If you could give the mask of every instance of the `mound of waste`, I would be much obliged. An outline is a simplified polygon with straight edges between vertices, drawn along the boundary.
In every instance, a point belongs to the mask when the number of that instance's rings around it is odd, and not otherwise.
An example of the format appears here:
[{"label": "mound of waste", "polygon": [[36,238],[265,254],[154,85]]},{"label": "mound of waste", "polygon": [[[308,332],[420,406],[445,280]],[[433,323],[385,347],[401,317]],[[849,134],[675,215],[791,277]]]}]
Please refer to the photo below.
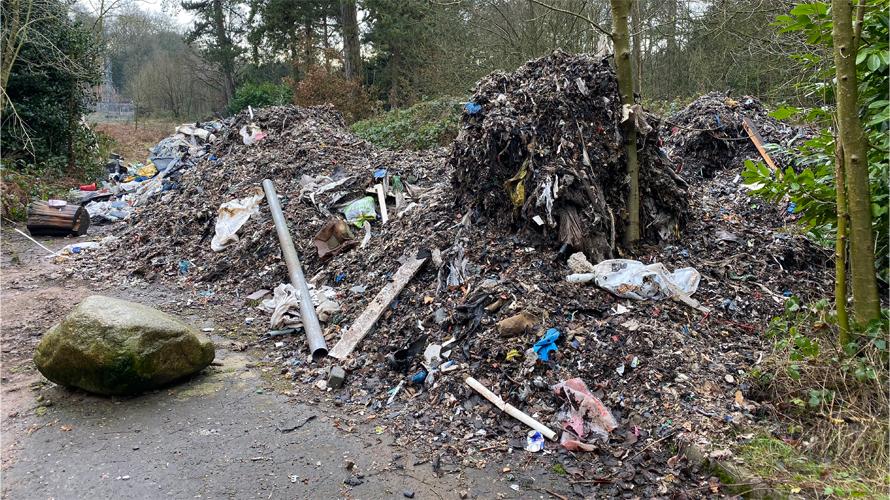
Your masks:
[{"label": "mound of waste", "polygon": [[[745,128],[745,121],[761,143],[778,145],[785,149],[799,144],[813,136],[812,129],[788,125],[769,116],[768,111],[758,99],[748,96],[734,98],[720,92],[712,92],[699,97],[682,110],[666,119],[662,124],[661,134],[665,139],[665,148],[669,157],[677,163],[680,171],[689,175],[712,177],[717,170],[740,167],[745,159],[761,160],[761,156]],[[767,150],[772,149],[771,157],[780,169],[792,165],[793,156],[778,152],[773,147],[765,146]]]},{"label": "mound of waste", "polygon": [[[613,217],[618,238],[625,199],[621,113],[613,72],[599,59],[555,53],[509,74],[486,77],[468,107],[450,159],[443,151],[401,153],[377,149],[350,134],[333,108],[272,107],[238,114],[218,136],[205,160],[183,173],[177,189],[160,193],[134,214],[131,227],[115,241],[77,255],[78,274],[100,279],[122,276],[138,286],[152,280],[175,281],[186,308],[195,308],[232,334],[234,349],[258,348],[271,372],[307,401],[324,400],[342,409],[334,424],[343,432],[386,434],[398,445],[412,447],[438,473],[451,473],[545,450],[574,478],[573,493],[583,497],[655,496],[704,483],[676,457],[677,439],[718,445],[761,411],[742,376],[759,364],[768,342],[759,334],[791,294],[812,301],[832,282],[827,256],[786,230],[790,215],[782,208],[754,202],[729,170],[684,185],[656,146],[656,133],[641,134],[644,223],[652,240],[688,221],[682,239],[667,245],[640,247],[634,261],[602,258],[611,248]],[[332,355],[318,363],[310,361],[270,213],[257,189],[265,177],[274,180]],[[576,230],[601,253],[559,252],[561,234],[575,238]],[[340,343],[349,337],[359,340],[335,358]]]},{"label": "mound of waste", "polygon": [[[147,206],[140,207],[134,222],[121,237],[120,243],[131,261],[130,273],[148,278],[184,276],[217,289],[239,290],[248,293],[264,286],[275,286],[285,279],[280,265],[280,248],[260,186],[263,178],[273,179],[304,263],[313,267],[333,249],[315,251],[314,237],[327,226],[339,226],[342,240],[346,221],[349,242],[339,251],[358,243],[373,231],[366,221],[375,222],[372,241],[351,258],[363,260],[374,246],[421,236],[419,232],[395,238],[376,238],[386,231],[378,223],[377,195],[367,189],[377,184],[386,185],[385,197],[393,202],[388,215],[403,224],[413,217],[438,205],[424,201],[430,193],[429,184],[444,176],[441,152],[407,154],[376,149],[350,133],[341,116],[332,106],[309,107],[281,106],[241,112],[223,129],[206,158],[193,168],[183,172],[177,189],[158,194]],[[322,244],[330,239],[330,230],[322,234]]]},{"label": "mound of waste", "polygon": [[[497,224],[509,220],[540,235],[543,242],[556,240],[563,247],[584,251],[595,258],[610,255],[623,231],[627,193],[626,159],[621,125],[622,111],[615,74],[608,61],[588,55],[572,55],[558,51],[530,62],[511,73],[494,73],[481,81],[466,108],[449,162],[454,169],[453,183],[458,203],[472,203],[482,216]],[[644,120],[638,121],[639,135],[642,225],[647,239],[654,242],[676,235],[685,218],[687,196],[685,183],[674,174],[669,162],[657,148],[656,119],[638,109]]]}]

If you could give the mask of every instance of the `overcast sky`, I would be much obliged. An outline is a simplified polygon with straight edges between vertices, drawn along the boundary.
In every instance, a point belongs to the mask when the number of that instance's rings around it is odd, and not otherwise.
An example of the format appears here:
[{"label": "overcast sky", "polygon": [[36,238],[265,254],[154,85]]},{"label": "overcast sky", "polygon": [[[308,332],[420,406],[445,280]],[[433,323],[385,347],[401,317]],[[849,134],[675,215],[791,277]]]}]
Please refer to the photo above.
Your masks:
[{"label": "overcast sky", "polygon": [[96,14],[100,9],[100,5],[105,5],[105,9],[112,2],[116,2],[117,6],[121,7],[130,4],[142,10],[168,16],[183,30],[189,28],[194,17],[181,8],[179,0],[78,0],[78,2],[86,11]]}]

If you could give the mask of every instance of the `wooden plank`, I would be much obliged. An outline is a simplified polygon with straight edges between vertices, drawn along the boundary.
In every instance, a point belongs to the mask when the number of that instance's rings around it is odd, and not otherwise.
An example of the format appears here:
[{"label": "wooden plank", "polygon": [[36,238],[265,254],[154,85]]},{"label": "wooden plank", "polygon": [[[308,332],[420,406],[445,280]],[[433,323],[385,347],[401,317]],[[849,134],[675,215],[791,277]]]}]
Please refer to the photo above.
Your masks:
[{"label": "wooden plank", "polygon": [[375,188],[377,195],[380,207],[381,213],[381,220],[382,224],[386,224],[388,221],[388,212],[386,202],[386,196],[382,184],[377,184]]},{"label": "wooden plank", "polygon": [[755,126],[748,117],[743,117],[743,127],[757,150],[772,171],[781,173],[776,166],[771,158],[762,145],[763,142]]},{"label": "wooden plank", "polygon": [[341,360],[349,356],[361,340],[368,334],[384,311],[419,270],[426,258],[419,259],[413,257],[401,266],[395,274],[391,282],[384,286],[374,299],[343,335],[339,341],[328,355]]}]

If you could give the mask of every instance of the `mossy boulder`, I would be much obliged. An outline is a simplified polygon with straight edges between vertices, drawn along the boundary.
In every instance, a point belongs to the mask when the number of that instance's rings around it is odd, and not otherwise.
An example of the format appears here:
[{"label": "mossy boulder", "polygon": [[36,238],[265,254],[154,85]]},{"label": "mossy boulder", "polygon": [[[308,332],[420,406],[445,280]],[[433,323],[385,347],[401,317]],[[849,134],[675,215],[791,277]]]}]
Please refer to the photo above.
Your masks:
[{"label": "mossy boulder", "polygon": [[45,333],[36,350],[34,361],[39,371],[48,379],[59,384],[105,395],[132,394],[156,388],[200,371],[214,361],[215,351],[212,342],[193,327],[161,311],[141,304],[103,296],[94,295],[86,298],[59,323]]}]

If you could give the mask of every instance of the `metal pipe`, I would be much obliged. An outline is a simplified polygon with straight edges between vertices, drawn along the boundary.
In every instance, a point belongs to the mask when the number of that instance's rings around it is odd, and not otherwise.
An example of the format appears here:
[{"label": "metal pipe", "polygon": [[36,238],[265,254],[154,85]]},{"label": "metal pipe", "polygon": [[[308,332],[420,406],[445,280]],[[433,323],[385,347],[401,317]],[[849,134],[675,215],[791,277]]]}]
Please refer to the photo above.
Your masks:
[{"label": "metal pipe", "polygon": [[328,351],[316,313],[305,277],[279,202],[273,181],[269,179],[264,179],[262,184],[273,219],[283,255],[287,266],[290,280],[300,293],[300,308],[303,327],[306,334],[310,350],[313,360],[317,361],[325,357]]}]

